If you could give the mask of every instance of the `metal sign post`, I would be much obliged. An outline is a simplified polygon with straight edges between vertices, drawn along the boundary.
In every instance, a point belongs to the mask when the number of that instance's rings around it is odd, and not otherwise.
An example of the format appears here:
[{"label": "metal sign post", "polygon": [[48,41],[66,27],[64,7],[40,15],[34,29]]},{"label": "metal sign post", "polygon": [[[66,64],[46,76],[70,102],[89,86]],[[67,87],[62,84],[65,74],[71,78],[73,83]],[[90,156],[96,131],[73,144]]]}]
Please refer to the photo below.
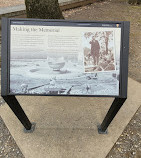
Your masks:
[{"label": "metal sign post", "polygon": [[103,121],[101,125],[99,127],[98,125],[98,130],[99,134],[102,134],[107,133],[107,129],[109,125],[112,121],[121,107],[124,103],[126,99],[127,98],[115,98],[110,108]]},{"label": "metal sign post", "polygon": [[9,106],[14,113],[23,125],[27,131],[30,131],[32,129],[32,125],[25,113],[19,103],[14,95],[13,96],[11,95],[9,96],[2,96],[5,101]]}]

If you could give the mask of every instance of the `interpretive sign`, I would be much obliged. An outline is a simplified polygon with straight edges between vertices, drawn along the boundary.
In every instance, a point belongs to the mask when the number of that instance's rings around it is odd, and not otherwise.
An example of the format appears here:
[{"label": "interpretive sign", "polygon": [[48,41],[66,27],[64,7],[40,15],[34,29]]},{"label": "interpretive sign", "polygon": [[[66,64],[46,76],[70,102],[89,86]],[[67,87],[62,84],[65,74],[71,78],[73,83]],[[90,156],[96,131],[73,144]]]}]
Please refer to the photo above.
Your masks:
[{"label": "interpretive sign", "polygon": [[77,22],[79,23],[67,22],[64,26],[64,22],[55,22],[27,20],[14,20],[10,20],[9,45],[10,66],[9,71],[9,94],[38,94],[49,95],[53,94],[66,95],[94,95],[115,96],[119,96],[120,57],[121,47],[121,35],[122,23],[85,23]]},{"label": "interpretive sign", "polygon": [[12,95],[49,95],[72,96],[101,96],[126,98],[127,96],[128,59],[129,29],[129,22],[114,22],[76,21],[54,20],[24,19],[3,19],[3,38],[2,55],[2,96]]}]

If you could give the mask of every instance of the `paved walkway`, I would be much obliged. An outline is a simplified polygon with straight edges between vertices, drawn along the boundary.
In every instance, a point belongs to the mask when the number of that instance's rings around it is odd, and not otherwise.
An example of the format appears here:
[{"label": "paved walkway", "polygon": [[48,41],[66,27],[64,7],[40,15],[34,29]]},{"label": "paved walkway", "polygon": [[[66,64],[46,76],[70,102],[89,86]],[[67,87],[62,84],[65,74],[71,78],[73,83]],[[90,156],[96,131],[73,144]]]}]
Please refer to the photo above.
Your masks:
[{"label": "paved walkway", "polygon": [[24,4],[24,0],[1,0],[0,3],[0,8],[9,7],[13,6],[20,5]]}]

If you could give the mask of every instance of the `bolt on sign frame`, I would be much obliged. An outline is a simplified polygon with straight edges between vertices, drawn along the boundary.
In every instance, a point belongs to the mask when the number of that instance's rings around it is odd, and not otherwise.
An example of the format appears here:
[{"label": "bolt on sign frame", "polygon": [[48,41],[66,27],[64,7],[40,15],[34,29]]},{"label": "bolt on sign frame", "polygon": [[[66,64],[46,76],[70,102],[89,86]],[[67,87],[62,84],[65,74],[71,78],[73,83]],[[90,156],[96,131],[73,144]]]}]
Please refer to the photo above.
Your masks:
[{"label": "bolt on sign frame", "polygon": [[98,133],[107,133],[107,128],[127,98],[128,67],[129,41],[129,31],[130,23],[126,21],[79,21],[57,20],[26,19],[3,18],[2,21],[2,47],[1,94],[3,98],[21,122],[25,128],[25,131],[29,132],[33,131],[34,125],[29,120],[16,98],[15,95],[29,95],[52,96],[63,96],[86,97],[113,97],[115,98],[101,125],[98,126]]}]

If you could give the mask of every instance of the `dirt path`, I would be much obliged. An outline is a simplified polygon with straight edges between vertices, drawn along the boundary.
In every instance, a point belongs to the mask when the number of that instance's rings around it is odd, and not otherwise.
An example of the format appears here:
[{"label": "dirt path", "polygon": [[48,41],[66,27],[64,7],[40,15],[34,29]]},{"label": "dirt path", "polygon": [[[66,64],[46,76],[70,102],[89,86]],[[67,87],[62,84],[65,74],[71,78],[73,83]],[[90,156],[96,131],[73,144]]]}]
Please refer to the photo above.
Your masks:
[{"label": "dirt path", "polygon": [[139,6],[132,6],[127,3],[126,0],[106,0],[108,1],[96,3],[86,6],[67,11],[64,12],[64,15],[66,19],[81,20],[86,20],[105,21],[130,21],[131,24],[130,29],[130,46],[129,65],[129,77],[130,77],[139,82],[141,82],[141,36],[141,5]]}]

